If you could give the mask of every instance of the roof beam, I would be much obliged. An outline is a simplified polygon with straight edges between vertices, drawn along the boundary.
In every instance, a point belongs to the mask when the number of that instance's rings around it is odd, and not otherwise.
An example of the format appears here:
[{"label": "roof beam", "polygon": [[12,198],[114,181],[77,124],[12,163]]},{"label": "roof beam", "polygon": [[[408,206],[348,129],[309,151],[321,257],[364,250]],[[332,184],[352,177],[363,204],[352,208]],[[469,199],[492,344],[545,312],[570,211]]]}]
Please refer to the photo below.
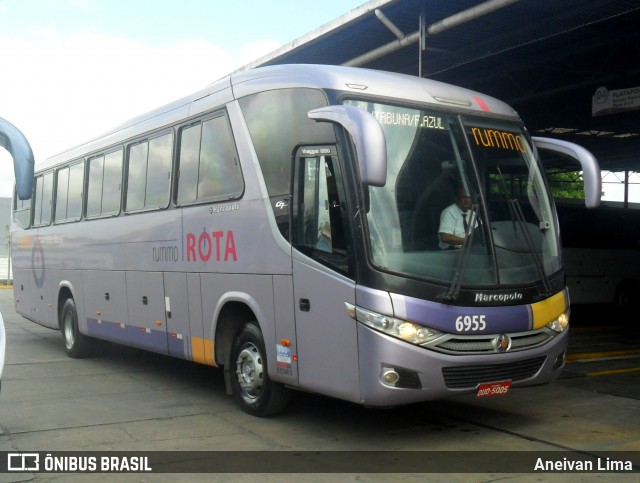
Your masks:
[{"label": "roof beam", "polygon": [[400,40],[405,39],[405,34],[401,30],[379,9],[374,9],[374,13],[379,20]]},{"label": "roof beam", "polygon": [[[382,57],[416,42],[420,41],[420,30],[416,31],[408,35],[404,35],[379,9],[375,9],[375,13],[379,20],[396,35],[397,39],[371,51],[343,63],[344,66],[361,66]],[[427,28],[427,35],[433,36],[452,28],[490,13],[514,3],[520,0],[488,0],[483,3],[460,12],[433,24]]]},{"label": "roof beam", "polygon": [[520,0],[490,0],[450,16],[440,21],[433,24],[427,28],[427,34],[431,36],[436,35],[454,27],[458,26],[462,24],[498,10],[516,2]]}]

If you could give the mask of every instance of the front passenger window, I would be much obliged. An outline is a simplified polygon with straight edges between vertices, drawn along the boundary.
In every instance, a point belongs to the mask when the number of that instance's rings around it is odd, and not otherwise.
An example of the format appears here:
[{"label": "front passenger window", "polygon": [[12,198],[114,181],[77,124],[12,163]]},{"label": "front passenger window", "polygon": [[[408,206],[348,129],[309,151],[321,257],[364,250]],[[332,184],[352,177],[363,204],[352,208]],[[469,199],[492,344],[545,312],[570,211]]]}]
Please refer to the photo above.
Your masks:
[{"label": "front passenger window", "polygon": [[346,227],[346,207],[337,156],[331,155],[322,155],[310,157],[299,157],[296,161],[296,173],[294,221],[294,245],[302,252],[323,263],[331,266],[344,273],[349,273],[351,256]]}]

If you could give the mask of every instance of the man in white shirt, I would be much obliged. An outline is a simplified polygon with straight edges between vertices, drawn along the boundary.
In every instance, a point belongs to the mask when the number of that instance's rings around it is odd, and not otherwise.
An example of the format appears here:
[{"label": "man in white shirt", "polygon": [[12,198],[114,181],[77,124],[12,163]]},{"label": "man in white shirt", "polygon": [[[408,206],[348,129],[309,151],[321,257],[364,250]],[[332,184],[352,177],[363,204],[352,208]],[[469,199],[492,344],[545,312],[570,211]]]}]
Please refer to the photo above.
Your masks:
[{"label": "man in white shirt", "polygon": [[444,250],[461,248],[468,230],[468,225],[475,229],[478,224],[477,216],[471,211],[472,203],[471,197],[467,195],[462,187],[457,190],[457,195],[454,203],[445,208],[442,212],[440,217],[439,234],[439,248]]}]

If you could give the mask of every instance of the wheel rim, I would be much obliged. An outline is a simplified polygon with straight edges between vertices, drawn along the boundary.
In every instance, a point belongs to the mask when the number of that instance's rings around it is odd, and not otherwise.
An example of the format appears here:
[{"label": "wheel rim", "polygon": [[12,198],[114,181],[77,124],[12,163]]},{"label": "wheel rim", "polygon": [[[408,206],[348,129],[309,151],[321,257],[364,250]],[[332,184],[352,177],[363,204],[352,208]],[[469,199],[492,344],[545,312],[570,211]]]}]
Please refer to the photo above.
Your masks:
[{"label": "wheel rim", "polygon": [[66,346],[68,349],[72,348],[75,342],[74,325],[73,316],[71,313],[67,312],[64,317],[63,322],[63,326],[65,342]]},{"label": "wheel rim", "polygon": [[632,293],[627,287],[623,287],[619,292],[616,299],[617,303],[619,309],[623,310],[627,310],[631,307],[632,299]]},{"label": "wheel rim", "polygon": [[259,397],[262,391],[263,381],[263,359],[257,346],[251,343],[247,343],[242,349],[238,355],[236,363],[236,372],[243,399],[249,401],[253,401]]},{"label": "wheel rim", "polygon": [[621,309],[625,309],[628,308],[630,299],[629,295],[625,292],[622,292],[618,297],[618,305]]}]

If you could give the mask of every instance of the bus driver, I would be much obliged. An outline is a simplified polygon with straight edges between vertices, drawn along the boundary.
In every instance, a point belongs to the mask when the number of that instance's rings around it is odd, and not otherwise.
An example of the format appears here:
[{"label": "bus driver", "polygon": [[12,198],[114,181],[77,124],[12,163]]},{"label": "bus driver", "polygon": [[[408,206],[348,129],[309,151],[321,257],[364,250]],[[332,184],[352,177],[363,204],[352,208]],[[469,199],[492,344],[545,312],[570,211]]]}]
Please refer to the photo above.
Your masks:
[{"label": "bus driver", "polygon": [[472,205],[471,197],[466,194],[463,187],[458,187],[455,202],[445,208],[442,212],[440,217],[439,234],[439,248],[444,250],[461,248],[465,240],[470,222],[475,230],[478,224],[477,218],[471,209]]}]

